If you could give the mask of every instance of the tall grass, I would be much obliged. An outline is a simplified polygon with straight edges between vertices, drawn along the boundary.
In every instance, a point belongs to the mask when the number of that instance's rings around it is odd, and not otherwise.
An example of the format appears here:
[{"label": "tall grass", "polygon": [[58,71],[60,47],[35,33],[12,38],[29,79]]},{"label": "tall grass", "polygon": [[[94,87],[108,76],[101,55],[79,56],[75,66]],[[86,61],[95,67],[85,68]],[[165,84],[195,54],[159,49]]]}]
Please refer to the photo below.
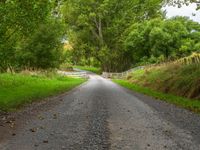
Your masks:
[{"label": "tall grass", "polygon": [[185,57],[176,61],[176,63],[180,63],[184,65],[191,64],[196,64],[200,63],[200,53],[193,53],[191,56],[187,57]]},{"label": "tall grass", "polygon": [[200,99],[200,68],[199,64],[194,63],[194,64],[183,65],[181,64],[169,64],[165,66],[153,67],[140,71],[136,71],[131,74],[128,78],[130,82],[143,86],[148,87],[161,92],[168,93],[188,98],[196,99]]},{"label": "tall grass", "polygon": [[153,64],[144,66],[148,69],[149,68],[168,66],[171,65],[183,65],[196,64],[200,64],[200,53],[193,53],[193,54],[187,57],[182,58],[177,60],[169,61],[158,64]]}]

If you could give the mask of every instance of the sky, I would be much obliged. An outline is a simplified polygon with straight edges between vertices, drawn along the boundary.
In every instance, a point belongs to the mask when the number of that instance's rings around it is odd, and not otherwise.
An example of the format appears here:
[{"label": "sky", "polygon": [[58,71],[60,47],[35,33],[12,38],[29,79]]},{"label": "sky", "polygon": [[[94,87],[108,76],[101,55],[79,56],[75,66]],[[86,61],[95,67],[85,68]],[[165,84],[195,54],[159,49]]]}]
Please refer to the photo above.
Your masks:
[{"label": "sky", "polygon": [[[189,18],[195,21],[200,23],[200,10],[196,11],[196,4],[192,3],[194,4],[190,4],[189,6],[184,5],[180,8],[171,6],[167,6],[163,8],[163,9],[167,11],[167,18],[169,18],[175,16],[186,16],[191,17]],[[194,17],[193,14],[196,14]]]}]

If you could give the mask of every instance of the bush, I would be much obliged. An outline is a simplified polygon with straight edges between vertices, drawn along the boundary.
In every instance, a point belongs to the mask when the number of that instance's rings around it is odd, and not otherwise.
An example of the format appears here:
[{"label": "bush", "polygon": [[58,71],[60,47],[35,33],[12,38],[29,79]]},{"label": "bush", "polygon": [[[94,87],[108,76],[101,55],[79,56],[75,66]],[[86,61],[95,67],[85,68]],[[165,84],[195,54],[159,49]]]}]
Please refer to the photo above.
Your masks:
[{"label": "bush", "polygon": [[63,51],[63,46],[61,42],[62,35],[61,30],[60,32],[61,27],[59,24],[53,23],[48,23],[50,24],[45,24],[40,26],[38,30],[34,33],[27,43],[25,43],[22,49],[18,54],[18,58],[22,67],[26,68],[45,69],[54,68],[59,67],[60,62],[61,63]]}]

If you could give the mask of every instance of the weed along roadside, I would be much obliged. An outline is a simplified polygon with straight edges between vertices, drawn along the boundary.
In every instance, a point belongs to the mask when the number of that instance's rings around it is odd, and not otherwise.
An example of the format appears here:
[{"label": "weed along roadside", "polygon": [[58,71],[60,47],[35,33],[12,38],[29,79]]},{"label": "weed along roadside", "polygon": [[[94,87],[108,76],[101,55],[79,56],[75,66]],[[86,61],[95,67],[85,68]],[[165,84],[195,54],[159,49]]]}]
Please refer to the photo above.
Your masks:
[{"label": "weed along roadside", "polygon": [[0,90],[0,109],[4,111],[9,111],[14,110],[25,104],[30,103],[34,101],[58,94],[72,89],[73,88],[81,84],[86,81],[86,79],[78,78],[66,77],[58,75],[54,75],[50,77],[45,76],[41,75],[37,75],[31,76],[32,75],[14,74],[0,74],[0,85],[1,83]]}]

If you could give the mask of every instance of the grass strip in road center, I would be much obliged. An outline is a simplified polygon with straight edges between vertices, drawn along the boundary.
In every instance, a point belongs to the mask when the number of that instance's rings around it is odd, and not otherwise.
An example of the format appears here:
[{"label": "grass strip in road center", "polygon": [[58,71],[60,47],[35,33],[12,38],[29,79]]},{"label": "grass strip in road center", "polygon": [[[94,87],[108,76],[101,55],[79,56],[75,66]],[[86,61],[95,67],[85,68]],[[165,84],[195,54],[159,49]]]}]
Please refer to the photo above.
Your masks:
[{"label": "grass strip in road center", "polygon": [[142,93],[144,94],[155,98],[161,100],[174,104],[177,106],[179,106],[185,108],[194,112],[200,113],[200,101],[191,99],[189,99],[177,96],[170,94],[169,94],[158,92],[149,88],[144,87],[140,86],[137,85],[129,82],[130,81],[122,80],[112,80],[116,83],[120,85],[136,92]]},{"label": "grass strip in road center", "polygon": [[77,78],[72,78],[60,76],[59,75],[51,77],[39,76],[34,75],[34,76],[29,75],[15,74],[0,74],[0,110],[7,111],[9,111],[14,110],[27,103],[30,103],[36,100],[55,95],[56,94],[67,91],[84,82],[85,82],[85,79]]}]

